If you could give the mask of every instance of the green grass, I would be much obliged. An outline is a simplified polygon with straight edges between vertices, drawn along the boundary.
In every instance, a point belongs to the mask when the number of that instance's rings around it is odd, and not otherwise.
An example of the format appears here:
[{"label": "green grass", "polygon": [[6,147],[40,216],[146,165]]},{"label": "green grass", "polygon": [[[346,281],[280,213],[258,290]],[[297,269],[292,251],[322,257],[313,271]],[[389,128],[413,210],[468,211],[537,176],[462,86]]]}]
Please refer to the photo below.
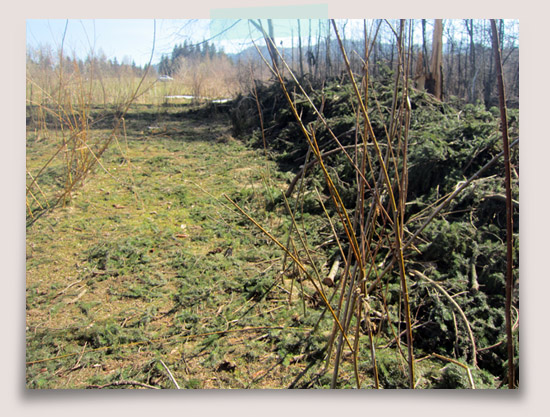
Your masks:
[{"label": "green grass", "polygon": [[[169,367],[181,385],[190,388],[285,387],[300,371],[300,366],[288,372],[288,360],[278,365],[284,352],[294,353],[289,347],[289,340],[300,340],[306,330],[292,325],[292,319],[300,305],[294,300],[288,306],[288,283],[281,283],[279,273],[281,252],[225,203],[222,194],[231,196],[277,234],[284,236],[289,224],[281,208],[274,211],[266,210],[268,200],[279,193],[285,179],[263,155],[231,137],[225,117],[213,114],[207,123],[177,108],[165,109],[158,117],[163,127],[160,133],[148,136],[141,121],[146,118],[150,124],[152,110],[138,106],[126,121],[126,134],[103,155],[102,164],[73,195],[69,204],[48,212],[27,229],[27,388],[84,388],[90,385],[104,385],[119,380],[131,380],[166,388],[173,387],[165,371],[154,364],[159,358]],[[54,142],[28,140],[27,167],[31,173],[38,170],[55,147]],[[59,175],[54,164],[40,183],[45,192],[54,187]]]},{"label": "green grass", "polygon": [[[49,211],[27,228],[27,281],[26,384],[28,388],[83,388],[131,381],[166,389],[174,387],[160,361],[166,364],[182,388],[329,388],[333,363],[323,372],[325,352],[333,321],[309,282],[299,283],[291,271],[281,274],[283,252],[239,213],[222,197],[226,194],[280,240],[285,241],[291,222],[283,203],[282,193],[293,175],[279,171],[273,161],[266,159],[262,150],[253,150],[231,136],[227,116],[213,112],[198,114],[181,107],[158,108],[138,105],[130,109],[124,130],[102,157],[102,168],[97,166],[68,204]],[[296,215],[297,226],[307,239],[313,262],[325,274],[334,251],[319,248],[332,234],[316,199],[304,200],[304,212]],[[406,386],[405,362],[393,347],[378,351],[380,382],[386,389]],[[421,387],[464,385],[462,369],[450,371],[447,364],[428,359],[420,364]],[[30,130],[27,146],[27,170],[36,173],[57,145],[50,140],[35,141]],[[374,387],[367,335],[360,335],[360,376],[363,387]],[[339,374],[338,388],[353,388],[355,381],[351,355],[345,351]],[[46,193],[55,188],[60,169],[54,163],[39,184]],[[376,335],[376,346],[385,346],[392,336],[387,328]],[[147,130],[147,126],[159,126],[158,131]],[[105,134],[99,128],[91,134]]]}]

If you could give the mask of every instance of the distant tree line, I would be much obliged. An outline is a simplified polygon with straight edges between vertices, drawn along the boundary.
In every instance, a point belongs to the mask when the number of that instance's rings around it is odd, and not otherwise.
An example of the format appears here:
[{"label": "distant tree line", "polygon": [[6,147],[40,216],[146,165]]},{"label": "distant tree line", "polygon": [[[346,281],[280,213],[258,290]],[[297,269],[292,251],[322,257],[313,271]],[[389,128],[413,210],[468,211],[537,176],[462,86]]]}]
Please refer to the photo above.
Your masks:
[{"label": "distant tree line", "polygon": [[181,66],[182,59],[203,60],[212,60],[218,57],[225,57],[225,53],[221,50],[217,50],[215,45],[206,41],[196,44],[189,43],[186,39],[182,44],[176,44],[173,49],[171,55],[163,55],[158,65],[158,73],[171,76],[177,73]]},{"label": "distant tree line", "polygon": [[103,76],[119,76],[119,77],[131,75],[139,76],[143,75],[144,69],[136,64],[131,58],[125,56],[120,63],[116,57],[108,59],[101,49],[96,53],[87,55],[84,59],[59,52],[55,53],[48,47],[35,48],[27,48],[27,71],[42,71],[43,73],[54,72],[61,70],[68,75],[78,72],[82,76],[97,76],[99,73]]}]

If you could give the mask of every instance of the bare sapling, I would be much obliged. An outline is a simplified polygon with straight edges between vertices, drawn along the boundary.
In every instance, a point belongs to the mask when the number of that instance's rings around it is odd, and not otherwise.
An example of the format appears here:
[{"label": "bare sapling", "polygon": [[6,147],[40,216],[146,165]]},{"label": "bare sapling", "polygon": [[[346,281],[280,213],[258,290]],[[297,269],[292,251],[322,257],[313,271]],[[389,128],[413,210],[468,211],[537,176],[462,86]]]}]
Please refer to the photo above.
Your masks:
[{"label": "bare sapling", "polygon": [[506,204],[506,237],[507,259],[505,295],[505,309],[506,331],[508,363],[508,385],[509,389],[515,388],[514,345],[512,330],[512,300],[513,278],[513,204],[511,186],[511,173],[510,150],[508,132],[508,120],[506,106],[506,99],[502,67],[499,38],[497,29],[495,19],[491,19],[492,41],[497,72],[497,80],[499,95],[499,102],[503,145],[505,174]]}]

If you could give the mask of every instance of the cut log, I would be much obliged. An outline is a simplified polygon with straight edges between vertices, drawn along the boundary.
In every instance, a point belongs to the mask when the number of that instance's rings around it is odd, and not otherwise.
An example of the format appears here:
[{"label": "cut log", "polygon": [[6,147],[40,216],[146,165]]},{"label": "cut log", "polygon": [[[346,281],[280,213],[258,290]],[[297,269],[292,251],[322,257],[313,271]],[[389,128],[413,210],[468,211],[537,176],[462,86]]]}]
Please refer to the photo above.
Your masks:
[{"label": "cut log", "polygon": [[323,281],[324,284],[332,288],[335,284],[336,279],[335,279],[337,274],[340,262],[340,257],[337,257],[332,266],[328,275]]}]

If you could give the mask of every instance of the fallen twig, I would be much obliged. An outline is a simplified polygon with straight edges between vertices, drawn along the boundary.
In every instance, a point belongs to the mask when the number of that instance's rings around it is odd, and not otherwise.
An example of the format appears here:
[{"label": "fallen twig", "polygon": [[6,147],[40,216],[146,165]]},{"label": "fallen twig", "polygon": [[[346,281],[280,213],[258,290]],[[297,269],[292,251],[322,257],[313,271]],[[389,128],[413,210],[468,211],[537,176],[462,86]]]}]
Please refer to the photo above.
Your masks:
[{"label": "fallen twig", "polygon": [[73,286],[83,281],[82,280],[82,279],[79,280],[74,282],[70,284],[63,290],[56,294],[53,298],[54,299],[65,293],[65,292]]},{"label": "fallen twig", "polygon": [[170,379],[173,383],[175,385],[176,389],[181,389],[174,377],[169,369],[162,360],[158,360],[167,372]]},{"label": "fallen twig", "polygon": [[143,383],[135,381],[116,381],[114,382],[102,385],[90,385],[85,388],[88,389],[101,389],[113,386],[139,386],[144,388],[153,389],[161,389],[161,388],[153,386]]},{"label": "fallen twig", "polygon": [[67,300],[67,304],[72,304],[76,303],[87,291],[87,288],[84,288],[77,296],[72,299],[68,301]]}]

